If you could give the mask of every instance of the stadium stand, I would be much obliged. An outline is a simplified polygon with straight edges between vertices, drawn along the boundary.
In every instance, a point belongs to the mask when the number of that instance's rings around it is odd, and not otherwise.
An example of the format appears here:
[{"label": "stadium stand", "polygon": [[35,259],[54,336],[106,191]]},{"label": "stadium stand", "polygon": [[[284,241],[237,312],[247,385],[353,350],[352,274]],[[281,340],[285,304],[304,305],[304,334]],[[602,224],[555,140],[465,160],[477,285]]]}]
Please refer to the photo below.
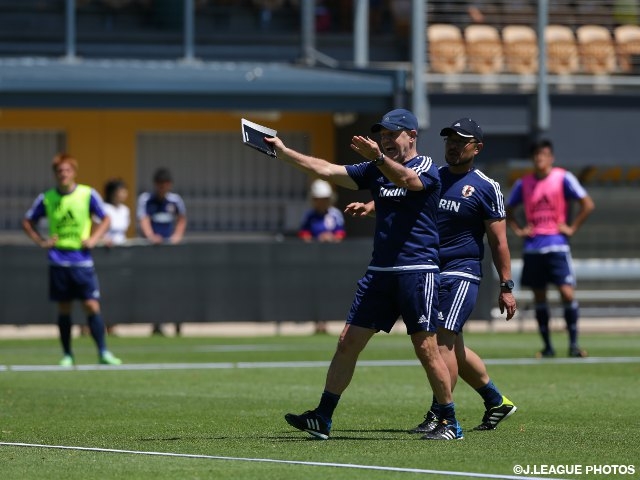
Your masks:
[{"label": "stadium stand", "polygon": [[549,0],[548,7],[548,24],[554,24],[565,25],[573,28],[577,22],[575,9],[571,0]]},{"label": "stadium stand", "polygon": [[599,0],[579,0],[575,2],[575,15],[580,25],[600,25],[610,30],[613,26],[614,20],[612,6],[610,2]]},{"label": "stadium stand", "polygon": [[546,25],[545,32],[545,40],[547,48],[547,68],[550,73],[559,74],[570,74],[577,73],[579,69],[579,58],[577,45],[574,33],[568,26],[557,24]]},{"label": "stadium stand", "polygon": [[513,25],[520,25],[533,26],[537,15],[536,6],[533,1],[523,0],[511,0],[508,5],[504,4],[503,5],[502,25],[506,26]]},{"label": "stadium stand", "polygon": [[449,24],[434,24],[428,26],[428,30],[427,35],[430,66],[432,71],[440,73],[462,73],[466,68],[466,49],[462,33],[457,26]]},{"label": "stadium stand", "polygon": [[577,28],[576,33],[579,49],[581,65],[584,72],[594,74],[610,74],[616,71],[615,49],[613,40],[610,31],[602,25],[587,24]]},{"label": "stadium stand", "polygon": [[618,63],[621,72],[626,73],[636,72],[640,65],[638,61],[640,58],[640,26],[636,25],[621,25],[615,28],[614,33]]},{"label": "stadium stand", "polygon": [[520,74],[535,74],[538,70],[538,54],[537,35],[535,30],[531,27],[527,25],[506,25],[502,31],[502,36],[506,70],[511,73]]},{"label": "stadium stand", "polygon": [[[50,183],[49,172],[41,167],[56,150],[86,146],[84,151],[95,158],[82,174],[99,181],[105,168],[103,156],[119,159],[132,188],[141,188],[136,179],[147,178],[160,161],[180,173],[180,184],[189,207],[190,231],[200,242],[216,235],[248,238],[276,232],[287,232],[305,204],[305,184],[295,171],[273,171],[266,162],[257,163],[238,141],[236,129],[223,128],[232,120],[219,118],[228,112],[252,109],[258,100],[266,122],[282,122],[278,128],[302,151],[324,145],[347,145],[346,132],[367,127],[375,102],[407,102],[411,92],[408,38],[411,26],[406,8],[410,0],[379,1],[386,14],[382,23],[370,31],[370,70],[385,70],[397,75],[370,83],[353,66],[354,36],[336,6],[350,2],[325,1],[333,16],[330,29],[317,29],[317,48],[345,68],[299,68],[301,50],[300,1],[282,0],[266,22],[252,0],[194,0],[196,63],[181,62],[183,14],[166,0],[155,3],[173,8],[151,11],[136,0],[114,10],[101,0],[84,0],[77,6],[77,63],[64,63],[65,41],[64,0],[0,0],[0,93],[4,99],[0,143],[0,162],[6,174],[0,179],[0,231],[18,233],[21,218],[31,199]],[[639,88],[640,28],[636,24],[622,25],[612,10],[613,0],[549,0],[549,23],[564,27],[567,41],[549,44],[549,89],[553,97],[550,134],[565,144],[563,162],[597,163],[586,182],[598,208],[573,242],[574,256],[583,267],[588,258],[621,260],[614,267],[623,279],[589,278],[593,269],[579,271],[582,292],[600,292],[594,298],[632,299],[639,286],[638,278],[626,276],[626,259],[636,257],[640,226],[629,221],[628,210],[637,195],[640,167],[620,165],[630,154],[621,142],[580,142],[581,138],[596,139],[588,122],[596,123],[601,138],[614,138],[619,120],[633,118]],[[537,72],[537,2],[533,0],[499,0],[484,3],[484,22],[472,25],[467,1],[427,0],[427,88],[433,120],[463,109],[486,118],[488,147],[483,156],[499,170],[527,154],[519,150],[537,133],[533,101],[517,89],[521,81],[537,89],[537,79],[524,78]],[[588,52],[575,44],[576,34],[584,24],[602,27],[615,38],[615,48],[598,57],[612,74],[605,79],[615,87],[611,92],[593,94],[601,76],[583,60]],[[502,44],[503,68],[492,63],[497,57],[475,40],[468,55],[463,33],[471,26],[493,29],[492,53]],[[291,92],[312,82],[322,85],[303,97]],[[578,86],[570,95],[562,96],[556,86],[565,81]],[[347,76],[359,93],[371,90],[364,101],[347,89]],[[497,86],[490,95],[478,95],[482,81]],[[189,120],[194,110],[209,111],[204,120]],[[336,121],[339,114],[354,121],[345,127]],[[301,118],[322,116],[322,120],[301,125]],[[425,134],[430,151],[433,146],[430,127]],[[319,132],[331,132],[324,143],[318,140]],[[581,112],[595,111],[597,122]],[[87,108],[87,117],[73,111]],[[454,32],[455,37],[441,38],[445,32]],[[220,85],[234,87],[220,93]],[[303,112],[292,121],[292,111]],[[612,56],[618,67],[610,70]],[[393,25],[401,18],[402,28]]]},{"label": "stadium stand", "polygon": [[500,34],[497,28],[491,25],[468,25],[464,31],[464,35],[468,59],[468,68],[472,73],[489,74],[493,74],[500,73],[503,69],[504,65],[503,50]]}]

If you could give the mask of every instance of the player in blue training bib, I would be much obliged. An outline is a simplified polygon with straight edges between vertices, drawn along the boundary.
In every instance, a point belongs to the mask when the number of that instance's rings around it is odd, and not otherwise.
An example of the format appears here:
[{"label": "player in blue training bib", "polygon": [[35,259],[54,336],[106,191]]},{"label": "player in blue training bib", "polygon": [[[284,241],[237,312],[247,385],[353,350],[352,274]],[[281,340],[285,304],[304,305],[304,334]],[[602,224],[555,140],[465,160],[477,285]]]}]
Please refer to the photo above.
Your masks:
[{"label": "player in blue training bib", "polygon": [[451,440],[463,438],[462,431],[455,417],[449,373],[438,349],[435,333],[438,305],[437,293],[439,288],[437,210],[441,185],[437,169],[431,158],[417,154],[418,121],[412,113],[402,108],[387,113],[371,130],[380,135],[380,144],[366,136],[353,136],[351,148],[369,161],[353,165],[336,165],[325,160],[305,155],[285,146],[279,138],[265,138],[278,151],[278,158],[310,174],[346,188],[368,190],[373,196],[377,211],[373,253],[365,276],[361,279],[336,351],[328,371],[325,388],[317,408],[299,415],[289,413],[284,417],[291,426],[322,439],[329,438],[333,413],[343,392],[350,383],[358,357],[374,334],[380,330],[389,332],[400,315],[405,323],[416,353],[426,372],[439,406],[438,428],[426,435],[425,439]]}]

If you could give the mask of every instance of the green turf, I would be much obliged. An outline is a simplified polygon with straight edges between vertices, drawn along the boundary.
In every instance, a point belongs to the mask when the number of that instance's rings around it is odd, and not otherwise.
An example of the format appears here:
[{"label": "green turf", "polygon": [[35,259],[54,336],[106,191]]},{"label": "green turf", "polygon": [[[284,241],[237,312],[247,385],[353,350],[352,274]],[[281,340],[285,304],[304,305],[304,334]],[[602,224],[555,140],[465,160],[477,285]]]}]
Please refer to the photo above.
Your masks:
[{"label": "green turf", "polygon": [[[520,407],[517,413],[493,432],[471,432],[482,416],[483,408],[479,395],[461,382],[455,394],[458,416],[465,430],[465,439],[458,442],[427,442],[404,432],[420,421],[430,397],[423,372],[414,360],[408,337],[401,335],[377,335],[360,359],[365,360],[406,360],[397,366],[360,365],[335,414],[331,441],[319,441],[289,427],[283,420],[284,412],[299,412],[316,406],[336,339],[331,336],[240,338],[109,338],[111,349],[128,364],[175,363],[220,363],[221,368],[188,368],[169,370],[16,371],[15,365],[55,365],[61,356],[56,340],[0,340],[0,366],[10,366],[0,373],[0,442],[186,454],[227,458],[193,458],[9,446],[0,446],[0,469],[4,479],[93,479],[122,478],[148,479],[205,478],[256,479],[325,479],[466,478],[423,471],[433,470],[513,476],[513,465],[583,465],[582,475],[539,475],[548,478],[605,479],[614,476],[584,474],[586,465],[633,465],[638,473],[614,478],[640,477],[640,422],[637,415],[640,371],[640,360],[629,363],[566,363],[544,360],[532,365],[515,365],[505,361],[512,358],[530,358],[540,342],[533,334],[470,334],[465,340],[486,359],[503,359],[507,364],[489,365],[489,371],[498,386]],[[610,335],[583,335],[581,344],[594,357],[639,356],[640,334]],[[93,365],[97,358],[89,338],[75,340],[76,359],[80,365]],[[257,459],[389,467],[408,471],[388,471],[246,460]],[[276,363],[300,361],[320,362],[304,367]],[[564,341],[562,334],[554,335],[558,346]]]}]

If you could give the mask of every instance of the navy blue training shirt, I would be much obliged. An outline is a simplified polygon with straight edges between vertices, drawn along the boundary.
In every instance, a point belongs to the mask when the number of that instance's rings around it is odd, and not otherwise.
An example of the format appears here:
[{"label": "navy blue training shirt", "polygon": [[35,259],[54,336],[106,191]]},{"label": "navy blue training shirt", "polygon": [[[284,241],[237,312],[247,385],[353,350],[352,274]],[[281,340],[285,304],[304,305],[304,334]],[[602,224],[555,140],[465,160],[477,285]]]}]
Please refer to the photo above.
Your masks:
[{"label": "navy blue training shirt", "polygon": [[403,165],[417,172],[424,186],[424,190],[414,191],[398,187],[386,178],[379,169],[369,162],[346,166],[347,172],[360,189],[369,189],[375,202],[376,216],[376,223],[372,258],[368,270],[386,271],[423,270],[437,270],[439,237],[437,227],[437,206],[440,195],[441,183],[437,168],[430,157],[417,156]]},{"label": "navy blue training shirt", "polygon": [[498,183],[475,168],[464,174],[452,174],[446,165],[439,168],[442,185],[442,192],[438,207],[438,228],[440,235],[440,265],[442,274],[451,275],[479,282],[482,275],[481,262],[484,255],[484,246],[483,239],[486,232],[484,221],[505,218],[504,200]]}]

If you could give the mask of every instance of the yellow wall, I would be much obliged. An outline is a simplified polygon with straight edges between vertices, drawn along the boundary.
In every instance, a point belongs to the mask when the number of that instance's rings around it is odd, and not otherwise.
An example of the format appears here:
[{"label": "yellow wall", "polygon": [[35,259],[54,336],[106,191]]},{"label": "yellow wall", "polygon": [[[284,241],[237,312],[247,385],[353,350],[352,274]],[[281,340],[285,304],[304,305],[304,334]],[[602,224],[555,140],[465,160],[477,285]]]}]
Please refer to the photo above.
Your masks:
[{"label": "yellow wall", "polygon": [[[133,191],[136,184],[136,135],[142,131],[201,131],[238,132],[238,142],[241,141],[240,120],[243,116],[255,122],[264,124],[279,131],[286,143],[286,132],[307,132],[311,140],[309,154],[332,160],[334,155],[334,127],[331,114],[288,113],[278,114],[262,114],[258,112],[241,112],[235,113],[150,110],[34,110],[27,109],[14,110],[0,110],[0,129],[47,129],[60,130],[66,134],[68,152],[76,157],[80,165],[78,181],[93,186],[100,192],[106,180],[113,176],[121,176]],[[129,207],[134,209],[135,197],[129,195]],[[56,152],[51,152],[52,159]]]}]

